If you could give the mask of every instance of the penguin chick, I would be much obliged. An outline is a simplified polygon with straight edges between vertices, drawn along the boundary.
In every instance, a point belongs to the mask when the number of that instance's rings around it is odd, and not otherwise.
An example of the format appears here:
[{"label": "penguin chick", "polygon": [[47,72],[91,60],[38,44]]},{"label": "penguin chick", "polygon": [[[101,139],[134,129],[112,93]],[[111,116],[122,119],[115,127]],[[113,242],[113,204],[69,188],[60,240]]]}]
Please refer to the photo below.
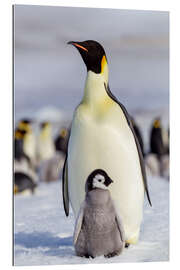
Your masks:
[{"label": "penguin chick", "polygon": [[32,195],[34,192],[35,187],[36,189],[37,184],[35,183],[34,182],[27,174],[20,172],[15,172],[14,175],[14,194],[23,192],[28,190],[31,191]]},{"label": "penguin chick", "polygon": [[38,140],[37,150],[38,160],[39,165],[42,161],[47,160],[53,157],[55,153],[55,148],[52,135],[52,127],[50,123],[48,122],[45,122],[41,123],[41,128]]},{"label": "penguin chick", "polygon": [[111,179],[104,170],[96,169],[89,175],[86,181],[85,187],[86,195],[85,199],[81,206],[76,222],[74,234],[74,243],[75,249],[77,256],[85,257],[89,258],[90,257],[94,258],[94,257],[103,255],[106,257],[112,257],[121,253],[124,247],[125,241],[124,231],[120,217],[117,214],[112,200],[109,192],[108,187],[113,181]]}]

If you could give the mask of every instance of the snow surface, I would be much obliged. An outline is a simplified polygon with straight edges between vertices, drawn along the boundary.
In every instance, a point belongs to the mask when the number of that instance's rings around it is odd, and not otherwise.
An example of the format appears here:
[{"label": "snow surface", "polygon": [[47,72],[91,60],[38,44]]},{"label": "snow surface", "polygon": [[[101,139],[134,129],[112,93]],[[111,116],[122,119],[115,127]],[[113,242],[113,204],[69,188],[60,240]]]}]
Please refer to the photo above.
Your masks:
[{"label": "snow surface", "polygon": [[64,215],[61,187],[61,181],[47,184],[43,183],[40,184],[35,194],[27,196],[23,195],[19,195],[15,196],[14,212],[15,216],[14,223],[14,264],[18,266],[22,265],[26,266],[31,265],[49,265],[72,264],[105,263],[134,262],[144,262],[169,261],[169,182],[163,178],[149,176],[148,181],[150,194],[153,207],[149,207],[146,197],[144,205],[144,216],[141,228],[140,238],[138,244],[132,245],[119,256],[111,258],[98,257],[94,259],[81,258],[76,256],[72,242],[72,238],[74,227],[74,219],[72,211],[69,218]]}]

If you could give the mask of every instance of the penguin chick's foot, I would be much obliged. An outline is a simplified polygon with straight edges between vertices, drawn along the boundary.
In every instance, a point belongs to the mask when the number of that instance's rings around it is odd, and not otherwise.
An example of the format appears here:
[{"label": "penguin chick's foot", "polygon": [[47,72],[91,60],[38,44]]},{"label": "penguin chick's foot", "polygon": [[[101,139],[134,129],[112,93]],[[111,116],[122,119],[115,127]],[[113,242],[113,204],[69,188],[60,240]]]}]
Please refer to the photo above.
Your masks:
[{"label": "penguin chick's foot", "polygon": [[129,243],[125,243],[125,248],[127,248],[131,245]]},{"label": "penguin chick's foot", "polygon": [[113,252],[111,253],[110,253],[106,255],[104,255],[105,258],[109,258],[119,255],[119,253],[117,252]]},{"label": "penguin chick's foot", "polygon": [[85,254],[85,256],[84,254],[85,258],[90,258],[94,259],[95,258],[91,255]]}]

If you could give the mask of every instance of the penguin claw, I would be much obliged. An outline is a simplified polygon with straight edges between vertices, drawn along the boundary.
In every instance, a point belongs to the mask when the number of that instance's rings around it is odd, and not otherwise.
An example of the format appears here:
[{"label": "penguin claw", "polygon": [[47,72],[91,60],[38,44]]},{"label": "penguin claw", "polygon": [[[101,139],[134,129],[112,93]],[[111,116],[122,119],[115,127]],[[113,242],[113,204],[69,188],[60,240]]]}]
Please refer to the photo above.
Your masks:
[{"label": "penguin claw", "polygon": [[84,258],[90,258],[94,259],[95,258],[91,255],[87,254],[83,255],[86,257]]},{"label": "penguin claw", "polygon": [[111,253],[110,253],[106,255],[103,256],[106,258],[110,258],[115,256],[118,255],[117,252],[113,252]]}]

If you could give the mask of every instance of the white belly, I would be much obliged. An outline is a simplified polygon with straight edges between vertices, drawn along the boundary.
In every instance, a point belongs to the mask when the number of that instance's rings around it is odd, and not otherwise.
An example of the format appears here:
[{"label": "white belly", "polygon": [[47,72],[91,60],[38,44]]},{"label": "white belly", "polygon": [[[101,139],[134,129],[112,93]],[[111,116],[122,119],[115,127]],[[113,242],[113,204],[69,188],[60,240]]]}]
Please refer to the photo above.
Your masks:
[{"label": "white belly", "polygon": [[[144,189],[140,166],[139,159],[133,135],[119,106],[115,110],[115,111],[103,118],[99,118],[97,119],[88,115],[88,117],[80,113],[75,116],[72,127],[68,151],[68,174],[69,194],[70,200],[75,216],[77,216],[81,202],[85,199],[85,183],[88,176],[94,169],[104,169],[114,182],[110,187],[111,196],[119,213],[122,218],[127,239],[139,233],[139,230],[142,218],[142,213],[144,197]],[[113,114],[116,115],[111,122]]]}]

